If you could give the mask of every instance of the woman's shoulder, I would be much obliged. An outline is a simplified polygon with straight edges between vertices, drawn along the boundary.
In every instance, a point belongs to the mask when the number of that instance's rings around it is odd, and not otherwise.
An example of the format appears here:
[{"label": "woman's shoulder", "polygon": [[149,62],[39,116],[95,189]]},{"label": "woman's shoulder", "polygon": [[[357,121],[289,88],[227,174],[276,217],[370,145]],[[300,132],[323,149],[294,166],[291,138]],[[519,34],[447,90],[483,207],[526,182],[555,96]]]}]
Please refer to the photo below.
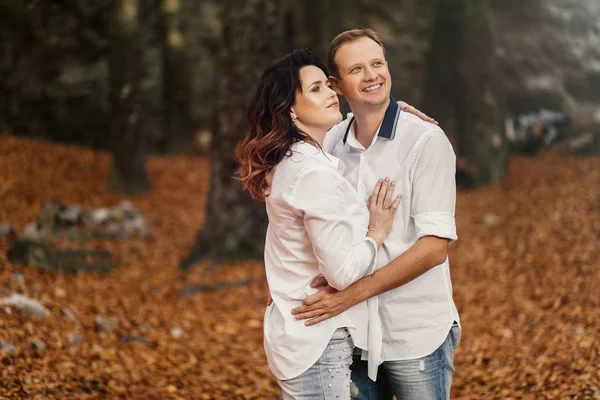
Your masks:
[{"label": "woman's shoulder", "polygon": [[307,177],[313,177],[323,173],[323,169],[328,169],[312,157],[302,153],[292,151],[282,160],[281,160],[275,168],[272,177],[272,192],[287,192],[292,190],[298,181]]}]

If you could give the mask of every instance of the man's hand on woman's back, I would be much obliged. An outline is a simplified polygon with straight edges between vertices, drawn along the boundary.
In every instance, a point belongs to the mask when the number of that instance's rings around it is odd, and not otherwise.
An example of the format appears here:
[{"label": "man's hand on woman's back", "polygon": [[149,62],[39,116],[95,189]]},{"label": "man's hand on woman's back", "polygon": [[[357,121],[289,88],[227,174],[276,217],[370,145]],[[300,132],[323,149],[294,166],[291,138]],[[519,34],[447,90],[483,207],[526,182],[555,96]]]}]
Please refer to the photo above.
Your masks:
[{"label": "man's hand on woman's back", "polygon": [[309,319],[304,323],[308,326],[313,325],[333,317],[345,311],[353,305],[345,296],[344,291],[340,292],[328,285],[327,281],[324,276],[319,276],[311,282],[311,287],[316,288],[322,288],[316,293],[303,299],[303,305],[292,310],[292,315],[295,315],[297,320]]}]

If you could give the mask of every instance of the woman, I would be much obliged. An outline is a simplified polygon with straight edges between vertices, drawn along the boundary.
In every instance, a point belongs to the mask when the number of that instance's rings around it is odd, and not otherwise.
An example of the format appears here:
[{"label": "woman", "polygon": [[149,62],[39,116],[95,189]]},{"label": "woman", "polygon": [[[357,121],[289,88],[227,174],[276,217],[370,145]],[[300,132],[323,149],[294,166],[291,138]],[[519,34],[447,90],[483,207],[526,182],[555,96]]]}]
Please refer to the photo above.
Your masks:
[{"label": "woman", "polygon": [[328,129],[342,120],[336,93],[329,87],[326,68],[310,50],[300,49],[279,60],[266,70],[249,106],[248,115],[249,129],[235,151],[240,162],[239,175],[244,187],[254,198],[265,199],[269,222],[265,246],[265,265],[269,288],[273,301],[266,310],[264,322],[264,342],[269,367],[281,386],[284,399],[350,399],[350,365],[354,346],[367,349],[368,307],[364,302],[323,323],[309,327],[291,315],[291,311],[307,296],[315,292],[309,285],[317,275],[324,275],[330,284],[340,291],[371,271],[374,265],[377,251],[390,231],[394,214],[400,202],[400,196],[393,197],[394,183],[386,179],[380,180],[374,189],[367,208],[339,171],[343,166],[336,158],[322,151],[323,141]]}]

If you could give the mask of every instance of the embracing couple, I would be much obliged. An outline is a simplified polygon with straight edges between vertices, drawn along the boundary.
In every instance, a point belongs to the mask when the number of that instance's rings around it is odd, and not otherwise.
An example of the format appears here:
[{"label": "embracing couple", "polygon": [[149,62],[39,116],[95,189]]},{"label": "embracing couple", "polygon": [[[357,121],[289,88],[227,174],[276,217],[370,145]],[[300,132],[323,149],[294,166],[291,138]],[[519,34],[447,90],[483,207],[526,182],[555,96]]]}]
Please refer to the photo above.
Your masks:
[{"label": "embracing couple", "polygon": [[[271,298],[264,317],[264,343],[268,363],[281,388],[284,399],[371,399],[432,400],[449,398],[453,370],[453,353],[460,340],[459,316],[453,300],[447,252],[449,244],[457,239],[454,214],[456,193],[454,151],[443,131],[428,117],[404,103],[397,103],[390,95],[392,84],[383,44],[377,33],[366,28],[341,32],[328,46],[327,67],[308,49],[299,49],[272,64],[264,73],[248,109],[249,128],[236,150],[240,164],[239,177],[252,197],[265,200],[269,221],[265,246],[265,266]],[[345,96],[353,114],[342,121],[337,94]]]}]

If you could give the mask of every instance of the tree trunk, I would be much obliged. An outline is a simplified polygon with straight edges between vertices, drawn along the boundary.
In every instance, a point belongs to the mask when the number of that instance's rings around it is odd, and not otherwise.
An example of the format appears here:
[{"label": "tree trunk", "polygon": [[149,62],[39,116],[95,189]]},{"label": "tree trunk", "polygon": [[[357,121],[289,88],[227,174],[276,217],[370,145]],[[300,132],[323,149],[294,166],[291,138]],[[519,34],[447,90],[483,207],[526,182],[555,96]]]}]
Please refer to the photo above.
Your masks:
[{"label": "tree trunk", "polygon": [[281,2],[277,0],[254,0],[242,2],[228,0],[223,5],[223,54],[219,93],[217,104],[217,127],[212,143],[211,181],[206,221],[203,229],[198,235],[195,244],[181,264],[183,269],[206,259],[217,260],[244,258],[262,258],[267,221],[264,203],[252,200],[246,192],[242,192],[240,183],[233,176],[237,163],[234,151],[237,142],[247,127],[246,116],[246,108],[253,91],[256,87],[264,69],[279,56],[282,38],[281,29]]},{"label": "tree trunk", "polygon": [[146,153],[146,145],[142,130],[142,111],[140,88],[143,67],[138,16],[139,10],[138,0],[119,0],[114,2],[110,24],[109,66],[110,82],[110,144],[113,154],[113,165],[106,189],[128,195],[134,195],[148,192],[150,187],[145,167]]},{"label": "tree trunk", "polygon": [[162,70],[163,78],[163,134],[166,140],[166,151],[170,153],[181,153],[190,151],[192,132],[192,126],[189,107],[190,93],[191,86],[189,64],[186,53],[186,44],[180,28],[181,22],[181,7],[180,0],[162,0],[163,40],[163,66]]},{"label": "tree trunk", "polygon": [[0,21],[4,26],[6,28],[21,30],[30,28],[30,20],[26,3],[22,0],[0,0]]},{"label": "tree trunk", "polygon": [[461,173],[469,173],[468,185],[478,185],[499,182],[504,178],[508,153],[508,145],[504,132],[504,95],[495,50],[495,44],[490,25],[490,18],[487,0],[438,0],[435,10],[436,16],[430,53],[428,60],[428,75],[423,106],[425,110],[437,110],[435,117],[439,119],[446,132],[457,146],[457,153],[461,163],[459,167]]},{"label": "tree trunk", "polygon": [[459,48],[461,29],[460,25],[461,21],[462,7],[460,2],[449,0],[434,0],[435,17],[430,48],[426,63],[427,73],[425,88],[423,95],[422,109],[431,113],[439,121],[445,132],[451,139],[456,144],[457,120],[456,100],[461,94],[460,84],[456,81],[458,76]]},{"label": "tree trunk", "polygon": [[[290,19],[293,29],[290,40],[286,43],[286,48],[305,47],[311,48],[324,63],[326,60],[326,52],[329,43],[337,33],[334,29],[332,22],[327,16],[335,11],[331,5],[329,0],[307,0],[300,2],[290,2],[288,12],[291,14]],[[310,30],[305,28],[310,26]]]},{"label": "tree trunk", "polygon": [[491,22],[488,0],[462,0],[461,33],[458,71],[460,88],[455,102],[457,114],[458,142],[459,154],[474,172],[475,184],[479,185],[500,182],[505,177],[508,154],[508,142],[504,133],[505,99],[499,68],[499,63],[495,51],[495,41],[492,34]]}]

